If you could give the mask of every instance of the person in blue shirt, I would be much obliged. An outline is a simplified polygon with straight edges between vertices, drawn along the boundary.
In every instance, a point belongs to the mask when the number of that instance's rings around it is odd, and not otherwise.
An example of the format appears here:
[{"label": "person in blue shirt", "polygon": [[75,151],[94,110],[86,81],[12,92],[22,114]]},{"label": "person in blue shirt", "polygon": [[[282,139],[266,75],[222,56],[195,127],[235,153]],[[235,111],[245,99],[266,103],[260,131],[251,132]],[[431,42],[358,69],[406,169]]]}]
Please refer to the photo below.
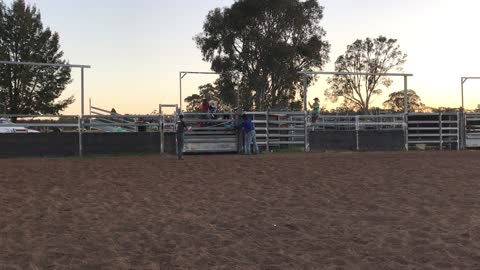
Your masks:
[{"label": "person in blue shirt", "polygon": [[250,120],[246,114],[242,114],[243,122],[236,128],[243,129],[245,133],[245,152],[246,156],[251,154],[251,148],[253,144],[253,146],[255,155],[256,154],[260,153],[259,152],[258,146],[256,140],[256,133],[254,125],[252,121],[253,120]]},{"label": "person in blue shirt", "polygon": [[182,115],[183,114],[179,115],[179,121],[177,121],[176,126],[177,124],[176,133],[176,148],[177,156],[178,160],[183,160],[184,142],[184,135],[185,131],[187,131],[191,130],[191,128],[187,126],[184,120],[184,116]]}]

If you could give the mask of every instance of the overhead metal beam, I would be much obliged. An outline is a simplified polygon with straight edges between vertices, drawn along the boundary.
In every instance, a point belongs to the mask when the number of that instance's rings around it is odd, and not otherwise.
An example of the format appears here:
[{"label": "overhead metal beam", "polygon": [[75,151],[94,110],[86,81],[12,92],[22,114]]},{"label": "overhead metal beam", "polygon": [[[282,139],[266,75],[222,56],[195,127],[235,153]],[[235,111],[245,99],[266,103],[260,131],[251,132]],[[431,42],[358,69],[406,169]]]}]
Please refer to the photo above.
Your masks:
[{"label": "overhead metal beam", "polygon": [[214,72],[205,72],[199,71],[201,72],[195,71],[180,71],[179,74],[179,99],[180,97],[179,104],[179,110],[182,111],[183,101],[183,95],[182,90],[183,92],[182,85],[182,80],[186,75],[191,74],[213,75],[220,75],[220,73]]},{"label": "overhead metal beam", "polygon": [[188,74],[207,74],[218,75],[221,73],[211,72],[204,72],[188,71],[180,71],[180,73],[185,75]]},{"label": "overhead metal beam", "polygon": [[362,76],[374,76],[397,77],[404,77],[404,113],[407,114],[408,112],[408,77],[412,77],[414,74],[406,73],[379,73],[357,72],[346,72],[324,71],[303,71],[298,73],[304,76],[303,80],[304,88],[303,86],[304,100],[304,111],[306,112],[308,111],[307,104],[307,95],[308,91],[307,78],[305,78],[309,75],[343,75],[347,76],[350,75],[357,76],[355,75]]},{"label": "overhead metal beam", "polygon": [[45,63],[27,62],[23,62],[5,61],[0,61],[0,64],[9,65],[23,65],[38,66],[57,67],[62,67],[81,68],[91,68],[91,66],[89,65],[68,64],[63,64]]},{"label": "overhead metal beam", "polygon": [[81,76],[81,111],[80,109],[81,114],[78,120],[78,129],[79,137],[78,135],[79,145],[79,156],[83,156],[83,152],[82,131],[83,127],[84,107],[84,90],[85,86],[84,79],[84,69],[92,67],[89,65],[63,64],[49,63],[23,62],[7,61],[0,61],[0,64],[7,65],[15,65],[32,66],[55,67],[60,67],[79,68],[81,71],[80,78]]},{"label": "overhead metal beam", "polygon": [[314,75],[357,75],[364,76],[362,75],[369,76],[367,75],[387,76],[398,76],[402,77],[407,76],[409,77],[414,75],[413,74],[405,73],[374,73],[354,72],[342,72],[322,71],[317,71],[319,72],[313,71],[303,71],[299,73],[301,74]]},{"label": "overhead metal beam", "polygon": [[463,110],[465,109],[464,106],[464,85],[467,80],[469,80],[480,79],[480,77],[461,77],[461,99],[462,105],[461,109]]}]

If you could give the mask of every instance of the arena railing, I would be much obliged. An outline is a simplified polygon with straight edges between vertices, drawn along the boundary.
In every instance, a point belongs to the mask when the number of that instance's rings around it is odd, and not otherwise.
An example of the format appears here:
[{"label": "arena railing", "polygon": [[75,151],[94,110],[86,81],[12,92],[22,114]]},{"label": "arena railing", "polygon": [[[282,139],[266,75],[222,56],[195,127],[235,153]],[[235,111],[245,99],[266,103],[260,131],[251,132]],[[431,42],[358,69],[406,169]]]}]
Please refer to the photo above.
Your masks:
[{"label": "arena railing", "polygon": [[396,114],[392,115],[320,115],[315,123],[311,123],[311,130],[358,130],[373,130],[404,129],[406,126],[403,114]]},{"label": "arena railing", "polygon": [[[107,133],[120,132],[138,132],[142,131],[149,132],[163,132],[162,125],[162,120],[161,116],[155,115],[84,115],[82,119],[79,115],[35,115],[9,114],[1,116],[0,127],[1,133],[48,133],[52,132],[69,133],[73,132],[78,133],[78,153],[82,157],[84,147],[83,134],[95,132]],[[132,122],[124,122],[114,121],[117,119],[130,119]],[[15,122],[9,121],[15,118]],[[162,140],[161,144],[165,143]]]},{"label": "arena railing", "polygon": [[82,118],[84,119],[83,127],[86,128],[86,132],[98,131],[102,132],[140,132],[142,127],[145,127],[145,132],[159,132],[161,125],[161,117],[157,115],[121,115],[116,114],[112,115],[86,115]]},{"label": "arena railing", "polygon": [[461,140],[462,136],[466,129],[462,130],[461,118],[463,120],[463,114],[458,112],[451,113],[449,112],[441,112],[439,113],[408,113],[406,122],[408,126],[406,133],[407,141],[407,147],[414,145],[418,147],[432,146],[441,150],[447,147],[452,148],[452,144],[457,150],[460,150],[462,146]]},{"label": "arena railing", "polygon": [[[256,126],[258,143],[268,151],[272,148],[292,145],[302,146],[308,151],[308,136],[311,131],[343,130],[356,132],[358,138],[359,131],[390,130],[405,130],[406,146],[408,151],[408,144],[427,143],[438,144],[440,148],[456,143],[459,148],[462,133],[467,133],[470,146],[473,139],[480,141],[480,114],[469,114],[465,115],[466,126],[462,128],[460,113],[443,113],[439,114],[411,113],[406,118],[403,114],[383,115],[360,115],[354,116],[320,115],[316,123],[311,123],[304,112],[272,111],[265,112],[246,112],[252,119]],[[79,132],[79,155],[83,153],[82,134],[92,132],[137,132],[141,126],[143,131],[164,133],[169,132],[175,132],[175,117],[167,121],[168,115],[86,115],[82,118],[77,115],[3,115],[2,118],[16,118],[16,123],[6,122],[0,123],[0,127],[20,127],[29,128],[44,132]],[[213,118],[211,113],[184,113],[186,122],[193,127],[187,136],[191,143],[204,144],[212,144],[219,143],[219,147],[226,147],[231,150],[234,144],[238,145],[238,134],[233,128],[236,118],[241,116],[234,113],[215,113]],[[432,121],[434,126],[429,126]],[[428,118],[434,116],[433,120]]]},{"label": "arena railing", "polygon": [[404,114],[393,114],[391,115],[319,115],[316,122],[312,123],[309,119],[310,126],[309,131],[313,132],[318,131],[328,132],[329,131],[336,131],[355,132],[356,146],[358,152],[360,149],[360,131],[376,131],[399,130],[405,131],[407,126],[405,122],[405,118]]},{"label": "arena railing", "polygon": [[185,123],[192,128],[191,130],[185,133],[185,138],[184,151],[188,153],[217,152],[238,152],[238,135],[234,128],[235,118],[235,113],[225,112],[208,113],[192,112],[187,113],[183,113]]},{"label": "arena railing", "polygon": [[[0,118],[5,119],[0,123],[0,127],[6,128],[7,127],[23,127],[30,128],[35,131],[46,133],[47,132],[54,132],[53,128],[63,128],[67,131],[72,129],[77,130],[79,123],[79,115],[36,115],[14,114],[5,114],[0,116]],[[15,119],[15,122],[12,122],[12,119]],[[53,119],[57,119],[56,121]]]},{"label": "arena railing", "polygon": [[247,115],[252,118],[257,134],[257,144],[264,147],[268,153],[273,148],[280,148],[283,146],[287,147],[294,146],[300,146],[304,148],[308,147],[307,133],[306,126],[307,128],[305,113],[296,111],[268,111],[264,112],[246,112]]}]

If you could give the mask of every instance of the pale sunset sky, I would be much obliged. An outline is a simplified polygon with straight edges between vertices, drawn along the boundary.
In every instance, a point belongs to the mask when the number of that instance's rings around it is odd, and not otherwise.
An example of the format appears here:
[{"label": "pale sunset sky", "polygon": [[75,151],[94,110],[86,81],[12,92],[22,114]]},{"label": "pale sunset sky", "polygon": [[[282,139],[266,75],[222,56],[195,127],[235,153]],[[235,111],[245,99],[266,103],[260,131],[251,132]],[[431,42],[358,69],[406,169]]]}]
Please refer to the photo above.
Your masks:
[{"label": "pale sunset sky", "polygon": [[[26,0],[40,9],[44,24],[60,34],[62,48],[68,61],[75,64],[87,64],[93,67],[86,72],[86,113],[88,113],[88,98],[92,98],[93,105],[108,109],[114,108],[121,113],[149,113],[158,108],[158,104],[177,103],[179,98],[178,72],[182,70],[197,71],[209,71],[210,63],[205,63],[192,38],[202,30],[202,25],[209,10],[231,5],[234,0],[86,0],[76,1],[54,0]],[[460,107],[460,76],[480,76],[480,46],[479,19],[480,0],[324,0],[318,2],[326,8],[322,25],[327,32],[326,38],[331,44],[330,62],[323,70],[332,71],[335,59],[345,51],[347,45],[359,38],[383,36],[397,39],[403,52],[409,55],[403,71],[415,74],[409,81],[409,88],[416,90],[426,105]],[[480,80],[467,82],[465,90],[466,108],[472,108],[480,104]],[[63,113],[78,114],[80,110],[79,70],[72,71],[74,81],[65,92],[65,96],[74,95],[78,101]],[[213,81],[216,76],[199,76],[189,75],[184,80],[184,96],[195,93],[199,85]],[[317,84],[310,88],[309,99],[317,96],[329,107],[337,106],[324,101],[325,78],[320,78]],[[397,79],[388,92],[403,90],[403,83]],[[385,101],[386,94],[377,101]]]}]

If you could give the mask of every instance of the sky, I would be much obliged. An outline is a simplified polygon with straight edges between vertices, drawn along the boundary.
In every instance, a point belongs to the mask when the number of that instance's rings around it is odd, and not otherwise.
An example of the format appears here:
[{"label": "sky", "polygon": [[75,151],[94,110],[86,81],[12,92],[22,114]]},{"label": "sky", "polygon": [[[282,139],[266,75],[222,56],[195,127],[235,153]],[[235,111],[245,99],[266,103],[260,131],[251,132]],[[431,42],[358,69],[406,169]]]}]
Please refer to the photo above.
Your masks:
[{"label": "sky", "polygon": [[[93,67],[85,72],[85,113],[89,112],[88,106],[90,97],[93,106],[108,109],[115,108],[117,112],[145,114],[158,109],[158,104],[177,104],[179,100],[179,71],[209,71],[210,64],[203,61],[199,50],[193,40],[194,36],[202,31],[203,22],[209,10],[231,5],[234,0],[93,0],[71,1],[49,0],[26,0],[31,4],[35,4],[40,10],[44,24],[60,34],[62,48],[68,61],[73,64],[87,64]],[[408,87],[417,91],[427,106],[461,107],[460,80],[461,76],[480,76],[480,41],[478,11],[480,7],[480,0],[318,0],[325,9],[321,24],[327,32],[326,38],[331,44],[330,63],[325,66],[324,71],[333,71],[333,64],[336,58],[345,52],[346,47],[357,39],[382,36],[397,39],[402,51],[409,55],[402,71],[415,74],[408,82]],[[79,70],[72,70],[73,81],[64,93],[64,97],[74,95],[77,101],[63,113],[77,115],[80,111],[80,95]],[[184,97],[197,92],[198,85],[215,81],[215,75],[189,75],[183,79]],[[468,81],[465,85],[465,108],[476,108],[480,101],[480,81]],[[337,107],[324,99],[325,77],[321,77],[317,83],[309,89],[309,99],[317,95],[328,108]],[[393,84],[376,102],[380,105],[390,92],[403,90],[403,80],[396,79]],[[13,0],[4,0],[7,4]]]}]

